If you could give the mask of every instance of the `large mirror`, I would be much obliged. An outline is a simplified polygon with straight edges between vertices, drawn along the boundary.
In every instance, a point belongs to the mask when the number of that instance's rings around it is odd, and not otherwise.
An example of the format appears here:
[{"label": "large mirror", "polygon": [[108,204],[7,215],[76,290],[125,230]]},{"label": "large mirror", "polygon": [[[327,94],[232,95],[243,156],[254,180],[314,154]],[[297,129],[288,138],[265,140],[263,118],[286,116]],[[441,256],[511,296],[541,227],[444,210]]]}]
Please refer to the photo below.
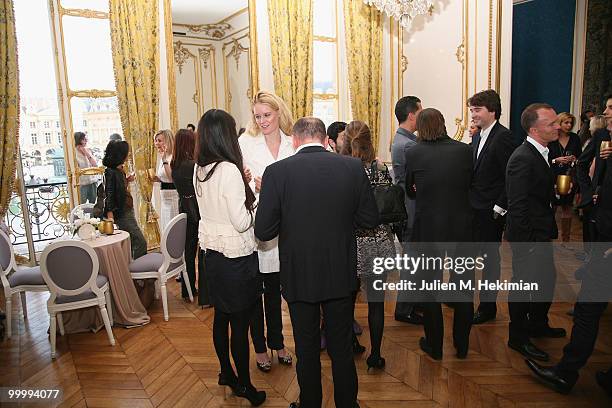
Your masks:
[{"label": "large mirror", "polygon": [[224,109],[234,116],[238,127],[245,127],[250,117],[250,102],[252,91],[251,58],[251,34],[250,23],[254,10],[249,10],[249,0],[198,1],[194,0],[171,0],[173,41],[177,108],[179,125],[182,129],[191,123],[196,125],[203,113],[212,108]]}]

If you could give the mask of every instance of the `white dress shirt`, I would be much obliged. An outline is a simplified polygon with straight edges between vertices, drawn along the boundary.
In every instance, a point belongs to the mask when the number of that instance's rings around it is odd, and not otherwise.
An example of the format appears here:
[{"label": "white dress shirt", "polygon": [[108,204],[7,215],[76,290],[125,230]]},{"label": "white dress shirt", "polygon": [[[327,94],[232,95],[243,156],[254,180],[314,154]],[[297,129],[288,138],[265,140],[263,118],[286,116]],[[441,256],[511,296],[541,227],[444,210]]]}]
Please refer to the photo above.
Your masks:
[{"label": "white dress shirt", "polygon": [[[261,133],[255,136],[245,133],[239,138],[239,142],[242,153],[244,166],[248,168],[251,172],[253,179],[250,184],[254,192],[255,190],[255,177],[262,177],[265,169],[269,165],[275,162],[286,158],[294,154],[292,137],[286,135],[281,131],[281,139],[278,154],[276,160],[266,145],[265,136]],[[280,266],[278,244],[278,237],[270,241],[259,241],[257,246],[260,272],[265,273],[280,272]],[[259,193],[256,193],[256,197],[259,197]]]},{"label": "white dress shirt", "polygon": [[227,162],[221,162],[217,166],[212,176],[206,182],[202,181],[215,164],[210,164],[204,167],[195,165],[193,181],[201,218],[198,231],[200,247],[204,249],[211,249],[221,253],[228,258],[235,258],[250,255],[256,250],[256,243],[253,230],[254,214],[249,213],[244,204],[246,197],[241,171],[234,164]]},{"label": "white dress shirt", "polygon": [[477,158],[478,158],[483,148],[492,129],[498,121],[496,119],[490,126],[485,129],[480,130],[480,140],[477,152]]},{"label": "white dress shirt", "polygon": [[541,154],[545,161],[548,166],[550,166],[549,160],[548,159],[549,149],[541,144],[531,137],[527,136],[526,140],[530,143],[535,146],[539,153]]}]

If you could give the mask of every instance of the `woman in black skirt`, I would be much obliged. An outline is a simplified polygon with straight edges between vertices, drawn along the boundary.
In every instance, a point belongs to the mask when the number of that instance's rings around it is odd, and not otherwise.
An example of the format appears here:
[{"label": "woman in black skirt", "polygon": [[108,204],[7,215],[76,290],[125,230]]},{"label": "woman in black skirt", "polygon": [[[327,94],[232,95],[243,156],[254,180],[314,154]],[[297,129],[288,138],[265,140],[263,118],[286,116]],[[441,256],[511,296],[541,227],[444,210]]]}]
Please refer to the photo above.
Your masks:
[{"label": "woman in black skirt", "polygon": [[[174,153],[170,164],[172,171],[172,176],[179,198],[179,212],[187,214],[187,224],[185,248],[185,258],[187,273],[189,277],[192,293],[198,296],[198,305],[203,306],[210,304],[207,285],[204,278],[204,268],[203,251],[198,251],[198,228],[200,216],[193,183],[195,143],[195,133],[189,129],[180,129],[175,136],[175,145],[172,150]],[[198,275],[197,279],[199,291],[196,290],[195,261],[196,255],[198,255]],[[181,279],[182,296],[185,300],[188,296],[187,287]]]},{"label": "woman in black skirt", "polygon": [[[248,332],[252,313],[258,294],[257,276],[258,268],[257,247],[253,230],[255,197],[243,172],[243,161],[236,132],[236,124],[232,116],[222,110],[211,109],[204,114],[198,125],[198,135],[196,151],[196,162],[193,181],[200,214],[199,231],[200,247],[205,250],[205,268],[211,303],[214,308],[213,341],[220,364],[219,385],[229,385],[237,396],[248,399],[252,405],[258,406],[266,400],[266,393],[255,389],[250,380]],[[230,342],[232,356],[236,367],[237,377],[232,367],[229,356]],[[227,332],[231,324],[231,342]]]},{"label": "woman in black skirt", "polygon": [[580,139],[577,134],[571,132],[575,124],[575,118],[571,113],[563,112],[558,115],[559,125],[559,140],[549,143],[549,161],[555,178],[560,175],[571,175],[573,187],[567,195],[557,195],[554,203],[557,207],[561,207],[561,234],[562,242],[569,242],[570,236],[573,201],[576,193],[577,185],[575,178],[575,168],[573,167],[582,150]]}]

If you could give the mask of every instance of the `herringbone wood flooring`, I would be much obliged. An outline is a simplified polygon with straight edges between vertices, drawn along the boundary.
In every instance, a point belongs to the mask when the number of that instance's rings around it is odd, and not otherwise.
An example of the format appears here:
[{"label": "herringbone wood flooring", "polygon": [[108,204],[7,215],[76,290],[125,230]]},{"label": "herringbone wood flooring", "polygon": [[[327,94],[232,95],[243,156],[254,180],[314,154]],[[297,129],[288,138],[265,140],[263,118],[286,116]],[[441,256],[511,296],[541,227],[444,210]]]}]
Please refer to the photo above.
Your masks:
[{"label": "herringbone wood flooring", "polygon": [[[118,345],[110,347],[105,332],[76,334],[58,337],[58,358],[51,361],[47,331],[46,294],[28,294],[28,320],[24,322],[19,302],[14,302],[13,339],[0,342],[0,385],[63,389],[63,400],[52,405],[66,407],[216,407],[249,406],[247,401],[232,396],[229,388],[217,386],[218,364],[212,342],[212,311],[182,302],[178,285],[173,281],[170,287],[170,320],[164,323],[160,302],[156,301],[149,310],[152,320],[148,326],[133,329],[113,328]],[[507,306],[499,301],[498,319],[492,323],[473,327],[468,360],[456,360],[452,347],[451,326],[452,310],[445,308],[446,332],[444,359],[440,362],[433,361],[419,350],[418,340],[422,335],[422,328],[393,321],[394,303],[386,304],[386,316],[383,351],[388,364],[384,371],[367,372],[365,362],[368,352],[356,358],[359,380],[359,401],[362,408],[506,407],[606,407],[611,402],[595,383],[594,372],[612,365],[612,320],[609,312],[602,319],[596,350],[570,396],[560,396],[537,383],[527,370],[520,355],[507,348]],[[252,353],[252,376],[254,384],[268,393],[267,407],[285,407],[297,398],[299,390],[294,367],[274,365],[271,373],[265,374],[256,370]],[[330,361],[326,353],[321,353],[325,407],[334,407]],[[571,329],[571,319],[566,313],[572,306],[567,303],[555,303],[550,312],[551,325]],[[534,342],[551,354],[553,362],[559,359],[567,339],[541,339]],[[573,272],[580,262],[558,262],[559,280],[573,286]],[[360,341],[368,347],[367,305],[358,303],[355,316],[365,329]],[[294,345],[288,313],[285,308],[283,315],[287,347],[292,350]],[[509,276],[510,264],[504,260],[503,275]],[[18,406],[4,403],[0,406]]]}]

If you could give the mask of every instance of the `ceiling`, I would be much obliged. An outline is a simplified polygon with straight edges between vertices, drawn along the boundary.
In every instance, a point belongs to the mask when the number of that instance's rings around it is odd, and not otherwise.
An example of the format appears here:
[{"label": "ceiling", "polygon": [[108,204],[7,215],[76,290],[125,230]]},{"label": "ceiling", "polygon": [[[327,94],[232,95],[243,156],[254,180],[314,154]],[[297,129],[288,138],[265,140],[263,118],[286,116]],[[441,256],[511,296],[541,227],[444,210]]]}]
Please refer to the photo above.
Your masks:
[{"label": "ceiling", "polygon": [[244,8],[248,6],[248,0],[171,0],[172,8],[172,16],[174,24],[181,24],[196,25],[216,23]]}]

